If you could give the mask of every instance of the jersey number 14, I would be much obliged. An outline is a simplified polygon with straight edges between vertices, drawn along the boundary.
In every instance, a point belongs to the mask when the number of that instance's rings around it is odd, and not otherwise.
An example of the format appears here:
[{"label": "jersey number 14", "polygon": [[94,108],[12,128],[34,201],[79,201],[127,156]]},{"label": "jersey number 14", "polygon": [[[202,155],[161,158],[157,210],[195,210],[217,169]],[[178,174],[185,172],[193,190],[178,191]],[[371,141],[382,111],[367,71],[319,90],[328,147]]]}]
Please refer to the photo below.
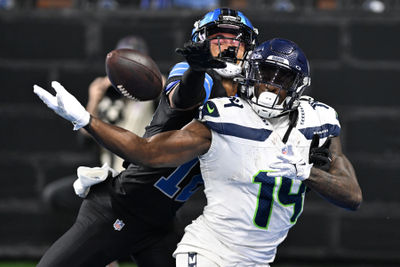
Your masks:
[{"label": "jersey number 14", "polygon": [[257,206],[253,220],[254,224],[258,227],[267,230],[269,225],[275,202],[284,207],[293,206],[293,213],[290,219],[290,223],[294,224],[301,213],[303,208],[304,194],[306,187],[302,182],[296,193],[292,193],[291,190],[293,184],[293,180],[285,177],[270,177],[265,174],[269,171],[261,171],[253,177],[253,183],[260,184],[257,201]]}]

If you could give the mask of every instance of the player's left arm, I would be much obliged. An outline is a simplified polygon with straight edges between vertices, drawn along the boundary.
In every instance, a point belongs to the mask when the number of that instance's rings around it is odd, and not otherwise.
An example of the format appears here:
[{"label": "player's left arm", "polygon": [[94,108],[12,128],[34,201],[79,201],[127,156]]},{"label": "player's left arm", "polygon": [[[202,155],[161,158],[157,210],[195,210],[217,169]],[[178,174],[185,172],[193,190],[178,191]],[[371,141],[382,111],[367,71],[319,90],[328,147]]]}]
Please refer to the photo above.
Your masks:
[{"label": "player's left arm", "polygon": [[329,201],[338,206],[351,210],[357,210],[362,201],[362,193],[353,167],[351,163],[343,153],[340,139],[338,136],[331,139],[331,144],[329,148],[332,158],[331,166],[330,166],[329,171],[325,171],[318,168],[312,167],[310,176],[304,182],[307,186],[317,192]]},{"label": "player's left arm", "polygon": [[169,131],[160,133],[148,138],[142,138],[131,132],[120,127],[108,124],[94,117],[85,128],[94,138],[97,142],[122,158],[140,165],[144,165],[152,167],[176,167],[207,152],[211,144],[211,131],[201,122],[194,120],[180,130]]},{"label": "player's left arm", "polygon": [[34,84],[34,91],[45,104],[57,114],[67,120],[73,123],[75,131],[81,128],[86,129],[95,139],[102,146],[124,159],[137,164],[155,167],[176,167],[194,158],[207,152],[211,144],[211,131],[202,123],[196,120],[193,121],[180,130],[166,132],[158,134],[149,138],[142,138],[135,134],[127,130],[104,122],[90,115],[74,96],[67,91],[60,83],[53,81],[52,86],[56,92],[56,96]]}]

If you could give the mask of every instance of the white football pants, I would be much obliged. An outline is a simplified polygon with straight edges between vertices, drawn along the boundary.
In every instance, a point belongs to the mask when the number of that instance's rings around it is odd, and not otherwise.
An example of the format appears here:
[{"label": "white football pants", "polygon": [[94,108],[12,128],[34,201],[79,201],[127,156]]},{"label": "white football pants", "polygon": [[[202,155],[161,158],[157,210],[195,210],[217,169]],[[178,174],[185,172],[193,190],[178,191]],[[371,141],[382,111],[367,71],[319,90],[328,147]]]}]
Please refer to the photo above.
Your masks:
[{"label": "white football pants", "polygon": [[176,267],[222,267],[202,255],[201,255],[194,252],[192,253],[180,253],[176,255]]}]

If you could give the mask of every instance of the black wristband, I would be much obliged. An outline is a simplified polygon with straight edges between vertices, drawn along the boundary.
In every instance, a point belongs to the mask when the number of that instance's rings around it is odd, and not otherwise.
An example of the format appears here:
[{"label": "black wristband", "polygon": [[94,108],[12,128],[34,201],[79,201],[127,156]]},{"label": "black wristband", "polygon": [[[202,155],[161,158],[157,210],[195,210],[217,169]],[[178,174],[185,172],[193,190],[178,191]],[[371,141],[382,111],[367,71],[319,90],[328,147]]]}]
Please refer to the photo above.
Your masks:
[{"label": "black wristband", "polygon": [[84,129],[88,131],[91,127],[90,124],[91,126],[92,118],[93,118],[91,114],[90,115],[90,116],[88,124],[83,127]]}]

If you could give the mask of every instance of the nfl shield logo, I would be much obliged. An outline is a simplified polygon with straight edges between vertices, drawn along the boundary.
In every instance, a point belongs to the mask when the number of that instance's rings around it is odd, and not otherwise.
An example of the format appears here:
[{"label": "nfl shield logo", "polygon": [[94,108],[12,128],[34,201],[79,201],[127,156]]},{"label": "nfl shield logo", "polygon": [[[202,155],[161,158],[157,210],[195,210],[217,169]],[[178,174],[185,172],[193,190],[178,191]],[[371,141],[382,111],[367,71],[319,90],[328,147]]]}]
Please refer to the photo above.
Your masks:
[{"label": "nfl shield logo", "polygon": [[286,146],[285,145],[282,149],[282,154],[286,155],[288,152],[288,147]]},{"label": "nfl shield logo", "polygon": [[114,222],[113,226],[115,230],[120,231],[121,231],[121,230],[124,226],[125,225],[123,221],[118,219]]}]

